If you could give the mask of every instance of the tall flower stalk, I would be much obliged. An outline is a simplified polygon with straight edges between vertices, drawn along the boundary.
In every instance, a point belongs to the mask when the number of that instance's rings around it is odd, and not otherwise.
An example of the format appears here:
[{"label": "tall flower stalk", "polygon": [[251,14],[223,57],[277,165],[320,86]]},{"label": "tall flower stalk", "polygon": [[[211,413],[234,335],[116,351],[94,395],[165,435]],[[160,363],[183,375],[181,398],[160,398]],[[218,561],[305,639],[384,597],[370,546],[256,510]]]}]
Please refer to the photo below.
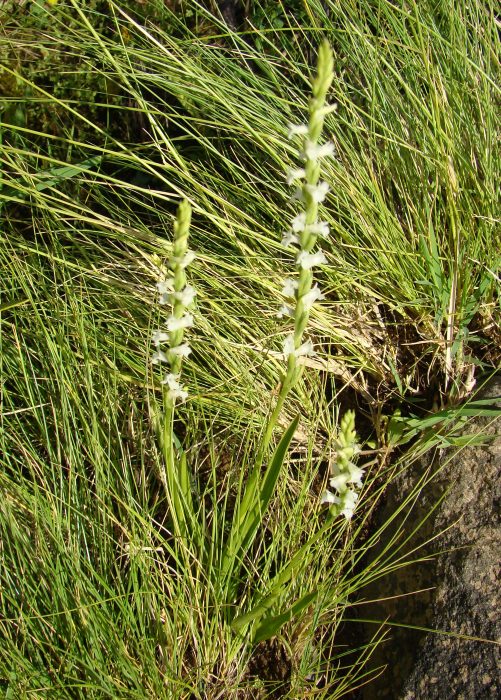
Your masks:
[{"label": "tall flower stalk", "polygon": [[165,365],[167,369],[162,379],[163,410],[161,434],[161,442],[164,459],[165,472],[162,478],[171,507],[175,528],[180,536],[185,536],[187,531],[187,515],[192,512],[190,481],[184,453],[177,454],[174,443],[174,417],[176,403],[184,402],[188,396],[188,392],[179,380],[183,362],[191,353],[191,349],[185,338],[185,333],[193,324],[193,317],[189,310],[193,303],[196,293],[193,287],[187,284],[186,268],[195,259],[195,254],[187,248],[191,218],[191,206],[187,200],[183,200],[179,206],[174,226],[174,234],[172,252],[168,262],[166,273],[157,284],[160,305],[168,310],[163,325],[152,334],[152,342],[155,348],[151,359],[152,365]]},{"label": "tall flower stalk", "polygon": [[334,108],[327,105],[327,96],[334,76],[332,51],[328,42],[324,41],[319,48],[317,73],[312,83],[312,95],[309,106],[308,124],[289,125],[288,138],[299,143],[298,156],[302,162],[287,173],[287,183],[297,187],[293,198],[301,203],[301,209],[293,218],[289,230],[283,234],[282,245],[296,249],[296,261],[297,279],[285,279],[282,292],[288,300],[277,313],[278,318],[289,317],[294,320],[294,330],[283,341],[283,352],[287,360],[287,366],[275,408],[269,422],[262,444],[260,456],[262,457],[270,442],[273,430],[288,394],[299,378],[301,371],[300,357],[314,354],[312,341],[303,339],[312,307],[315,302],[324,298],[318,284],[313,284],[314,277],[313,268],[328,262],[324,254],[317,246],[318,240],[329,236],[329,224],[319,219],[319,206],[325,198],[329,190],[328,184],[320,179],[322,159],[333,155],[335,146],[330,142],[321,142],[325,115]]}]

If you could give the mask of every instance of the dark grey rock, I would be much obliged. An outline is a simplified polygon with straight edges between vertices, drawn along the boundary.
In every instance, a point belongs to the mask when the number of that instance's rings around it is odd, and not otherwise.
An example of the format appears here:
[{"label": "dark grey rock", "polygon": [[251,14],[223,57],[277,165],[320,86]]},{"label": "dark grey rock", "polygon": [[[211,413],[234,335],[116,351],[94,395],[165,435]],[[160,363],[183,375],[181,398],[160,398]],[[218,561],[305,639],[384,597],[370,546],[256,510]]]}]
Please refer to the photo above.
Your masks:
[{"label": "dark grey rock", "polygon": [[[499,580],[501,556],[500,490],[501,450],[500,421],[479,417],[467,425],[467,432],[491,435],[494,439],[484,446],[471,446],[455,452],[448,450],[438,450],[433,464],[415,465],[397,478],[390,490],[380,522],[385,522],[405,494],[409,493],[423,475],[438,471],[432,480],[422,486],[410,520],[404,524],[407,534],[429,513],[431,505],[442,499],[437,508],[406,546],[405,551],[421,546],[415,557],[430,553],[429,561],[406,567],[371,585],[364,594],[366,598],[381,601],[359,610],[362,617],[454,633],[440,634],[389,626],[390,639],[378,649],[373,658],[373,666],[386,666],[386,670],[362,692],[364,700],[382,698],[400,700],[478,700],[501,697],[501,647],[487,640],[501,641],[500,597]],[[483,398],[501,397],[501,379],[496,379],[483,394]],[[376,628],[372,627],[366,634],[374,634]],[[409,594],[426,588],[424,593]],[[431,555],[438,551],[442,552],[436,558]]]},{"label": "dark grey rock", "polygon": [[220,12],[227,25],[235,31],[241,22],[241,16],[243,12],[243,0],[218,0],[217,4]]}]

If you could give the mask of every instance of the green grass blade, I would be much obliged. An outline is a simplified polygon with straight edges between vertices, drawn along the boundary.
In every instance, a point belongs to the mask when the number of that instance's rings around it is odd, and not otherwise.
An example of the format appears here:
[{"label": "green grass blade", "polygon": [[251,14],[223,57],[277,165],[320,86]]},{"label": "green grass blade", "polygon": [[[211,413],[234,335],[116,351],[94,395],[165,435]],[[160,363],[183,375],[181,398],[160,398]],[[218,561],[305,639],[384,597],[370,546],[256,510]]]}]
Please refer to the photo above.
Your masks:
[{"label": "green grass blade", "polygon": [[257,643],[268,639],[277,634],[284,625],[292,620],[310,605],[314,602],[318,595],[318,591],[313,591],[303,596],[286,611],[278,615],[265,619],[256,629],[252,636],[254,642]]}]

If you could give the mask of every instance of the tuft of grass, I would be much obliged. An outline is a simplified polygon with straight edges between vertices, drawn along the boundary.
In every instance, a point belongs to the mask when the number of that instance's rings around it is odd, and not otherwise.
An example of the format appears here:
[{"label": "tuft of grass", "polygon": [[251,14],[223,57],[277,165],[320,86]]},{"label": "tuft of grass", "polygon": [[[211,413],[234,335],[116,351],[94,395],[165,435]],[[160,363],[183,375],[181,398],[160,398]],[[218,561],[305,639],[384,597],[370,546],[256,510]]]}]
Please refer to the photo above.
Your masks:
[{"label": "tuft of grass", "polygon": [[[345,696],[372,677],[371,653],[385,632],[351,650],[343,646],[343,624],[367,583],[419,556],[406,549],[419,488],[402,498],[403,526],[390,519],[391,545],[376,561],[366,565],[382,531],[374,531],[372,516],[394,474],[429,449],[463,444],[457,431],[462,419],[486,406],[458,404],[482,372],[499,364],[499,257],[496,227],[499,160],[495,150],[499,41],[491,2],[439,6],[435,3],[309,2],[298,22],[285,10],[268,24],[258,12],[241,33],[232,32],[193,1],[171,12],[164,3],[147,3],[144,12],[123,4],[59,2],[51,7],[36,2],[31,14],[11,13],[1,28],[0,205],[0,355],[2,384],[0,438],[2,499],[0,504],[1,612],[0,684],[7,697],[176,698]],[[332,230],[320,283],[327,298],[311,312],[310,331],[321,356],[308,359],[278,421],[282,434],[298,413],[301,418],[278,482],[248,550],[233,565],[238,576],[230,597],[219,575],[224,544],[277,392],[283,368],[282,339],[274,316],[293,257],[280,243],[293,211],[284,175],[296,157],[285,126],[306,112],[311,64],[323,36],[333,45],[335,78],[331,98],[338,108],[325,116],[327,135],[336,145],[337,157],[325,164],[331,190],[321,209]],[[161,390],[147,368],[148,339],[158,324],[154,302],[158,268],[172,251],[172,223],[180,196],[192,204],[191,246],[198,252],[190,274],[198,292],[198,315],[186,377],[191,399],[180,408],[173,430],[191,465],[200,521],[207,531],[203,560],[182,549],[173,536],[150,411]],[[355,405],[366,480],[353,522],[329,522],[318,508],[342,414]],[[279,573],[306,557],[309,567],[291,567],[285,587]]]}]

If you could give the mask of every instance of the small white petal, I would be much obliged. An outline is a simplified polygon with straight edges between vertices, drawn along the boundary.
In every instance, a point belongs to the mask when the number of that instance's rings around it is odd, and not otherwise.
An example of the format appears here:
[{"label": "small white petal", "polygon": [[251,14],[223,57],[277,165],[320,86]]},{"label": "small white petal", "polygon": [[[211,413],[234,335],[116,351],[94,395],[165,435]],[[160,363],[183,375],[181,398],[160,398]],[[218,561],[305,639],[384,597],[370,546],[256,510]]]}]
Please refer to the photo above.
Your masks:
[{"label": "small white petal", "polygon": [[169,374],[166,374],[161,382],[161,384],[167,385],[169,389],[178,389],[180,386],[178,380],[179,375],[175,375],[171,373],[167,373]]},{"label": "small white petal", "polygon": [[313,343],[309,340],[305,342],[297,348],[295,348],[294,334],[289,334],[285,339],[283,343],[283,353],[286,358],[290,355],[294,355],[295,357],[308,356],[313,356],[316,354],[313,349]]},{"label": "small white petal", "polygon": [[177,346],[169,349],[168,352],[169,357],[172,356],[176,356],[187,357],[192,351],[188,343],[184,343]]},{"label": "small white petal", "polygon": [[283,343],[283,352],[286,357],[292,354],[296,357],[307,356],[312,356],[316,354],[313,349],[313,343],[309,340],[305,342],[297,348],[295,348],[294,335],[290,333],[285,339]]},{"label": "small white petal", "polygon": [[296,187],[294,194],[291,196],[291,200],[294,201],[304,201],[303,191],[303,187]]},{"label": "small white petal", "polygon": [[351,490],[349,490],[342,494],[340,501],[340,506],[342,506],[341,514],[342,514],[349,520],[353,515],[355,507],[356,502],[358,499],[358,494]]},{"label": "small white petal", "polygon": [[325,298],[317,284],[312,288],[312,289],[301,298],[303,304],[306,310],[310,309],[317,300],[321,300]]},{"label": "small white petal", "polygon": [[306,213],[299,213],[292,221],[292,231],[296,233],[300,232],[304,230],[306,225]]},{"label": "small white petal", "polygon": [[187,285],[184,289],[178,292],[170,292],[170,300],[177,300],[181,301],[182,305],[186,307],[190,306],[194,299],[197,293],[195,289],[191,286]]},{"label": "small white petal", "polygon": [[294,297],[296,292],[298,288],[298,281],[288,278],[286,278],[283,285],[282,292],[285,296]]},{"label": "small white petal", "polygon": [[312,254],[305,251],[301,251],[298,255],[296,261],[299,266],[303,269],[310,269],[314,266],[328,263],[327,260],[322,250]]},{"label": "small white petal", "polygon": [[349,489],[342,495],[343,505],[346,507],[353,508],[355,505],[358,499],[358,494],[354,491]]},{"label": "small white petal", "polygon": [[298,135],[300,136],[308,134],[308,127],[304,124],[296,125],[289,123],[288,126],[288,139],[291,139]]},{"label": "small white petal", "polygon": [[181,301],[186,308],[191,305],[197,293],[197,292],[191,285],[187,285],[181,293]]},{"label": "small white petal", "polygon": [[188,313],[180,318],[175,318],[174,316],[170,316],[167,320],[166,324],[168,331],[175,331],[193,326],[193,316]]},{"label": "small white petal", "polygon": [[341,512],[342,516],[343,514],[347,520],[351,520],[352,517],[354,513],[354,508],[345,507]]},{"label": "small white petal", "polygon": [[174,401],[178,398],[181,402],[185,401],[188,396],[188,392],[181,386],[178,380],[178,375],[171,374],[166,374],[164,378],[161,382],[163,385],[167,385],[169,390],[167,395],[170,399]]},{"label": "small white petal", "polygon": [[321,203],[325,198],[330,188],[327,182],[322,181],[316,185],[305,185],[305,189],[310,195],[315,203]]},{"label": "small white petal", "polygon": [[295,354],[295,349],[294,336],[290,333],[285,339],[282,347],[284,355],[287,357],[292,354]]},{"label": "small white petal", "polygon": [[159,330],[156,330],[152,335],[152,342],[156,348],[160,345],[160,344],[169,340],[169,334]]},{"label": "small white petal", "polygon": [[289,317],[294,317],[294,308],[289,306],[285,304],[283,304],[279,311],[276,314],[277,318],[282,318],[286,316]]},{"label": "small white petal", "polygon": [[294,233],[291,231],[287,232],[284,232],[283,237],[281,243],[281,245],[285,247],[289,247],[292,245],[299,245],[300,241],[298,236]]},{"label": "small white petal", "polygon": [[328,222],[320,221],[309,225],[305,226],[305,232],[315,235],[319,235],[325,238],[330,234],[330,230]]},{"label": "small white petal", "polygon": [[182,267],[185,267],[193,262],[196,258],[196,254],[192,251],[188,250],[185,255],[182,263]]},{"label": "small white petal", "polygon": [[330,479],[329,484],[332,488],[338,491],[343,491],[346,487],[350,479],[349,473],[343,472],[334,477]]},{"label": "small white petal", "polygon": [[188,250],[185,255],[181,258],[175,257],[171,258],[170,263],[171,268],[179,268],[183,269],[189,265],[196,257],[195,252]]},{"label": "small white petal", "polygon": [[337,110],[339,104],[335,103],[331,103],[333,104],[325,104],[325,106],[321,108],[320,112],[324,115],[328,115]]},{"label": "small white petal", "polygon": [[156,286],[159,293],[159,294],[163,295],[167,293],[173,289],[173,279],[165,279],[160,281],[156,284]]},{"label": "small white petal", "polygon": [[309,160],[317,160],[321,158],[330,156],[334,155],[335,150],[333,142],[327,142],[321,145],[318,145],[308,141],[305,145],[304,152],[305,157]]},{"label": "small white petal", "polygon": [[312,356],[316,355],[315,351],[313,350],[313,346],[312,341],[308,340],[295,350],[295,357],[306,356]]},{"label": "small white petal", "polygon": [[160,350],[158,350],[153,353],[151,360],[152,364],[158,364],[164,362],[168,362],[168,358],[166,354]]},{"label": "small white petal", "polygon": [[348,520],[352,519],[358,495],[349,489],[338,496],[337,496],[327,490],[324,493],[321,498],[321,503],[325,503],[338,506],[338,512],[344,516]]},{"label": "small white petal", "polygon": [[348,483],[354,483],[357,487],[362,488],[362,478],[364,474],[364,470],[360,468],[354,464],[350,462],[348,466],[349,470],[349,478]]},{"label": "small white petal", "polygon": [[302,168],[290,168],[287,172],[286,180],[288,185],[292,185],[295,180],[305,177],[306,171]]},{"label": "small white petal", "polygon": [[323,494],[321,498],[321,503],[324,504],[324,503],[331,504],[338,504],[340,499],[330,492],[331,491],[326,490]]}]

